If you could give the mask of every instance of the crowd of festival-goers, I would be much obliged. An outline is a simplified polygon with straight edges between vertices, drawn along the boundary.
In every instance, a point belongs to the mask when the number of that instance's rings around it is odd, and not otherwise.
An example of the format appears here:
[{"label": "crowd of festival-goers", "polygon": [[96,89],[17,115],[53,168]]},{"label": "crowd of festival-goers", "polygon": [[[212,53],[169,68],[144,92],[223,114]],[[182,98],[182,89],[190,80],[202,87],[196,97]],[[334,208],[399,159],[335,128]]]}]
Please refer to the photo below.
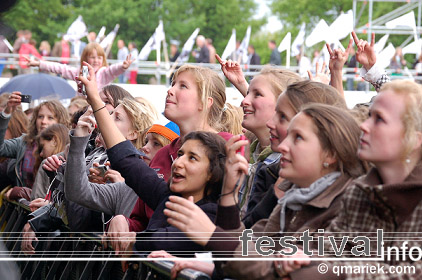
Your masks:
[{"label": "crowd of festival-goers", "polygon": [[[28,204],[32,212],[22,232],[21,250],[27,254],[35,254],[34,242],[41,234],[66,227],[73,232],[104,232],[103,242],[121,256],[146,255],[151,258],[177,257],[172,270],[172,277],[185,268],[202,271],[214,279],[339,279],[338,275],[318,273],[318,250],[326,252],[321,257],[335,257],[332,243],[326,238],[319,243],[304,244],[302,239],[290,239],[297,249],[282,243],[284,236],[298,237],[306,232],[316,240],[322,236],[333,236],[340,241],[345,236],[353,237],[341,244],[345,254],[324,262],[330,267],[340,264],[366,265],[366,261],[341,261],[341,257],[351,257],[350,251],[361,257],[376,256],[377,244],[372,242],[366,247],[352,238],[358,236],[373,237],[378,229],[384,230],[384,248],[400,245],[407,233],[422,231],[422,86],[412,81],[396,79],[391,81],[385,70],[377,66],[373,35],[371,42],[359,39],[354,32],[346,50],[330,49],[329,75],[317,65],[309,80],[292,71],[269,65],[247,82],[239,62],[212,54],[220,64],[225,77],[244,97],[239,108],[226,102],[226,81],[216,72],[206,67],[184,64],[174,72],[165,103],[164,116],[171,122],[160,125],[158,112],[147,99],[136,99],[121,87],[110,83],[123,74],[133,61],[129,52],[120,63],[109,66],[103,49],[95,41],[87,44],[81,54],[81,63],[78,67],[27,57],[21,63],[77,81],[79,91],[67,109],[57,100],[43,101],[27,115],[22,111],[20,91],[0,95],[0,157],[1,184],[5,198]],[[348,109],[344,98],[342,70],[352,54],[361,66],[361,77],[373,85],[377,94],[370,102]],[[413,257],[401,257],[380,261],[384,267],[410,265],[415,267],[415,274],[341,274],[342,279],[419,279],[422,274],[422,263]],[[211,251],[214,261],[185,260]],[[246,243],[239,239],[244,229],[253,229],[253,235]],[[274,241],[257,244],[257,237],[270,237]],[[90,69],[87,79],[81,75],[82,65]],[[419,246],[416,239],[409,238],[408,247]],[[261,257],[263,261],[233,258]],[[86,96],[80,93],[85,86]],[[362,249],[353,251],[360,244]],[[312,249],[315,255],[306,253]]]}]

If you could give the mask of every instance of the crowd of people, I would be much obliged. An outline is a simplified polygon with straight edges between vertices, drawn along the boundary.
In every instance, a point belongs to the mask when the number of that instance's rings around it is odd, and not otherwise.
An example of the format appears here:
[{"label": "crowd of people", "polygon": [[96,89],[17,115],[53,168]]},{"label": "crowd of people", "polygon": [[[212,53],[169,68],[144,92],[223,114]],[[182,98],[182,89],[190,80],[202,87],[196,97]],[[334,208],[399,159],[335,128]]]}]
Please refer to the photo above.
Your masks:
[{"label": "crowd of people", "polygon": [[[104,247],[111,246],[117,255],[125,257],[146,254],[150,258],[177,258],[172,269],[172,279],[184,268],[199,270],[216,279],[417,279],[422,275],[421,257],[399,255],[376,262],[387,268],[407,265],[414,267],[414,272],[405,274],[375,272],[371,274],[358,270],[336,275],[333,270],[320,275],[317,257],[337,257],[325,262],[328,268],[344,264],[357,265],[350,256],[376,257],[378,243],[372,242],[356,251],[356,237],[373,237],[379,229],[384,231],[383,248],[400,247],[405,239],[409,247],[421,245],[405,234],[422,231],[421,213],[422,209],[422,86],[409,80],[390,80],[386,72],[377,65],[374,43],[359,39],[354,32],[346,50],[327,48],[330,54],[329,71],[318,71],[308,79],[288,70],[267,66],[248,83],[239,62],[214,55],[227,79],[244,97],[239,108],[226,103],[225,82],[216,72],[208,68],[184,64],[174,72],[165,103],[164,115],[170,122],[166,124],[160,123],[157,111],[147,99],[136,99],[124,89],[110,83],[131,66],[134,43],[128,49],[119,41],[123,62],[108,67],[103,49],[93,41],[83,48],[79,67],[27,58],[25,64],[77,80],[79,92],[85,89],[86,96],[75,96],[67,109],[57,100],[45,101],[36,106],[29,117],[21,109],[21,92],[0,95],[0,180],[5,198],[29,205],[31,212],[22,232],[21,250],[26,254],[35,254],[34,241],[43,234],[67,227],[71,232],[97,232],[103,234]],[[352,54],[362,66],[362,77],[373,85],[378,94],[370,102],[348,109],[344,98],[342,70]],[[200,37],[198,58],[210,57],[212,51],[203,49],[212,42]],[[213,255],[213,262],[184,260],[204,253]],[[306,233],[318,243],[296,238]],[[88,66],[88,78],[81,75],[81,66]],[[341,248],[344,254],[333,254],[333,249]],[[359,260],[362,266],[375,263]],[[247,229],[252,237],[243,239]],[[311,258],[309,250],[319,251]],[[281,242],[290,236],[289,244]]]}]

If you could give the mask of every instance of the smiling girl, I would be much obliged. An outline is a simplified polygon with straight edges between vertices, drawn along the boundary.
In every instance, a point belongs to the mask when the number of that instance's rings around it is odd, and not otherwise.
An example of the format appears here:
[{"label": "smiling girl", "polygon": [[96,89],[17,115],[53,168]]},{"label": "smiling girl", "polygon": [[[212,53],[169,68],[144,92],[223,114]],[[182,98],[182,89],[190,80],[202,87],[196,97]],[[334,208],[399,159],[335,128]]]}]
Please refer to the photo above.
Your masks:
[{"label": "smiling girl", "polygon": [[[125,139],[115,124],[110,121],[110,115],[104,110],[105,106],[99,97],[95,81],[95,75],[88,78],[78,77],[87,87],[88,100],[92,107],[99,127],[104,139],[112,168],[120,172],[125,179],[126,184],[134,190],[138,195],[154,212],[146,230],[139,235],[150,242],[137,242],[136,247],[139,251],[150,251],[163,248],[172,251],[181,251],[185,250],[191,253],[202,249],[197,245],[189,241],[174,242],[174,238],[182,236],[178,230],[167,223],[163,211],[170,194],[176,194],[191,200],[204,210],[212,220],[215,216],[216,202],[221,189],[222,180],[224,175],[224,161],[225,155],[224,140],[214,132],[191,132],[183,138],[183,142],[171,167],[171,174],[169,184],[158,177],[153,169],[149,168],[139,156],[139,152]],[[179,101],[187,97],[184,93],[188,93],[190,86],[186,86],[186,81],[182,80],[176,82],[182,93],[177,98],[171,99],[171,106],[185,106]],[[112,245],[117,253],[131,249],[130,244],[117,242]],[[171,109],[172,115],[182,114],[185,112]],[[135,236],[135,234],[123,232],[121,236]],[[179,126],[181,131],[186,131],[186,126]],[[88,65],[90,72],[94,71],[92,67]],[[187,107],[192,106],[186,99]],[[208,123],[200,125],[205,127]],[[196,91],[193,96],[197,96]],[[206,99],[211,103],[211,99]]]},{"label": "smiling girl", "polygon": [[249,179],[240,192],[241,207],[243,207],[242,216],[244,216],[250,196],[253,191],[253,184],[257,172],[264,166],[271,164],[279,159],[280,154],[270,148],[270,135],[266,124],[274,114],[277,99],[280,94],[286,89],[289,84],[299,81],[301,78],[294,72],[272,68],[264,68],[258,75],[253,78],[247,91],[247,94],[241,104],[241,107],[243,107],[244,115],[242,126],[253,133],[258,138],[250,146],[250,154],[251,152],[250,162]]},{"label": "smiling girl", "polygon": [[87,45],[84,49],[81,56],[80,65],[78,68],[55,62],[31,59],[27,58],[27,65],[32,66],[39,67],[41,71],[50,72],[61,75],[64,79],[74,80],[79,74],[82,68],[84,61],[93,66],[97,81],[98,90],[100,90],[106,85],[112,82],[117,77],[127,70],[133,61],[130,55],[122,62],[108,66],[105,54],[103,48],[98,43],[92,42]]},{"label": "smiling girl", "polygon": [[226,101],[225,84],[215,71],[207,68],[189,65],[182,65],[174,75],[171,87],[167,92],[167,96],[164,113],[165,117],[177,124],[180,130],[180,137],[158,151],[155,157],[150,164],[151,168],[155,169],[160,176],[168,181],[172,163],[177,156],[177,152],[181,146],[181,139],[190,132],[195,131],[208,131],[218,134],[227,140],[233,135],[223,131],[221,120],[227,112],[224,107]]}]

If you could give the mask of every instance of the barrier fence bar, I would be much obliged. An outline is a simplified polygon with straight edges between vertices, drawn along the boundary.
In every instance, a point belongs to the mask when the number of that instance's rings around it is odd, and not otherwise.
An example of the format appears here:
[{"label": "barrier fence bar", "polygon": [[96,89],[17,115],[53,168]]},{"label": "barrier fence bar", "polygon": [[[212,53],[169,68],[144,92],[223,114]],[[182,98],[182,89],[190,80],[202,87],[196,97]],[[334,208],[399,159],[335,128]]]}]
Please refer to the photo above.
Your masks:
[{"label": "barrier fence bar", "polygon": [[[26,255],[20,250],[22,237],[22,231],[27,220],[27,216],[31,212],[28,206],[15,201],[10,201],[3,198],[0,210],[0,235],[3,239],[9,252],[9,256],[14,258],[21,272],[21,279],[30,279],[53,280],[51,279],[72,280],[76,279],[83,280],[93,279],[104,280],[111,279],[124,280],[147,279],[168,279],[174,262],[154,259],[154,261],[129,261],[129,267],[126,272],[122,271],[120,260],[114,256],[114,251],[110,249],[103,249],[100,236],[95,234],[76,233],[68,232],[62,230],[49,233],[44,236],[37,236],[39,241],[35,243],[35,255]],[[209,276],[201,272],[190,269],[185,269],[179,273],[178,279],[193,280],[209,280]],[[101,256],[105,261],[61,261],[59,257],[71,257],[73,256],[89,258]],[[35,260],[41,258],[47,257],[51,260]],[[136,255],[133,257],[146,257]]]}]

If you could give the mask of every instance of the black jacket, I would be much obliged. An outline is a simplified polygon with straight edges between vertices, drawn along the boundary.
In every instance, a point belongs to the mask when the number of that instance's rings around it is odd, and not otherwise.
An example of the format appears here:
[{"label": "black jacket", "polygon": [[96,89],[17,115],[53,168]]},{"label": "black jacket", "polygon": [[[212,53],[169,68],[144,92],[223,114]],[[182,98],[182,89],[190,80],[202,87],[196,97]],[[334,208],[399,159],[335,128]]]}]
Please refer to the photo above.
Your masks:
[{"label": "black jacket", "polygon": [[273,185],[278,178],[279,166],[279,160],[265,167],[260,169],[257,173],[255,178],[253,190],[248,204],[247,211],[244,218],[243,217],[243,222],[246,228],[250,228],[258,221],[262,219],[268,218],[276,205],[278,200],[274,193]]},{"label": "black jacket", "polygon": [[[156,172],[151,168],[139,157],[139,153],[128,140],[118,144],[107,150],[107,152],[112,169],[119,171],[124,178],[127,185],[135,191],[138,195],[154,212],[145,231],[137,234],[137,241],[134,248],[143,255],[155,250],[165,250],[176,256],[192,257],[195,252],[204,251],[203,247],[193,242],[181,231],[167,223],[167,218],[164,214],[163,211],[170,195],[178,195],[170,191],[166,182],[157,176]],[[211,201],[203,199],[196,203],[207,215],[213,221],[215,220],[217,208],[216,200]]]}]

